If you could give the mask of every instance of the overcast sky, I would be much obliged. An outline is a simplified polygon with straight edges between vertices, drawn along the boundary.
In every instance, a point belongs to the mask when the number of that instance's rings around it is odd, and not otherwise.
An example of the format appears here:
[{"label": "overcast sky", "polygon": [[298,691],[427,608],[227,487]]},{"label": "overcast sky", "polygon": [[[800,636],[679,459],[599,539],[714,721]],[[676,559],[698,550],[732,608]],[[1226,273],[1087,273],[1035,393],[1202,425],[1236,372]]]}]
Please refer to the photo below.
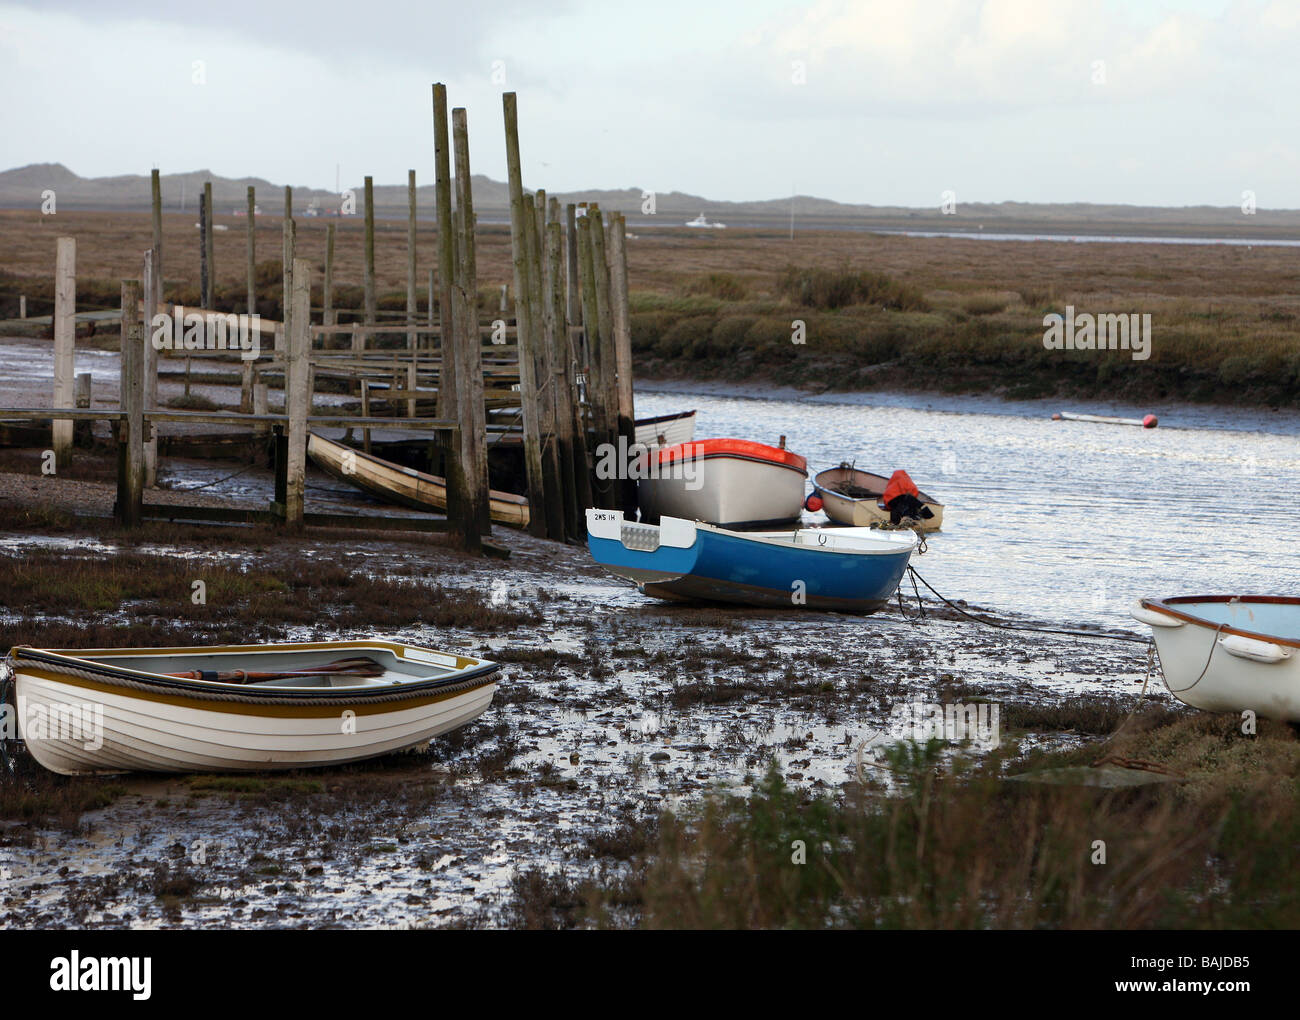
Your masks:
[{"label": "overcast sky", "polygon": [[222,0],[197,4],[132,0],[0,0],[0,168],[59,161],[83,176],[197,170],[331,189],[373,175],[377,183],[404,183],[408,166],[426,183],[432,178],[431,82],[445,81],[452,105],[468,108],[473,170],[501,180],[505,175],[500,93],[518,92],[525,180],[553,191],[630,186],[740,201],[805,193],[848,202],[936,207],[949,188],[959,201],[1078,201],[1165,205],[1240,205],[1243,190],[1254,190],[1261,208],[1300,208],[1300,147],[1295,106],[1300,93],[1300,0],[873,0],[791,3],[774,0],[549,3],[393,0],[277,4],[272,0]]}]

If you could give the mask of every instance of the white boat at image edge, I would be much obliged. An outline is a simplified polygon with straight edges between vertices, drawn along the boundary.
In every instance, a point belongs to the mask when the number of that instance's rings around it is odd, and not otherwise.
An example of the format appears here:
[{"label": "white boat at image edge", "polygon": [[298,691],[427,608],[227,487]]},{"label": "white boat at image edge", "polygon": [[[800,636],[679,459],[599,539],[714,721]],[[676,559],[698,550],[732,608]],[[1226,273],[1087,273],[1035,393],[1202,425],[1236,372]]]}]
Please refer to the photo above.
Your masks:
[{"label": "white boat at image edge", "polygon": [[1300,597],[1210,595],[1141,599],[1130,608],[1133,618],[1151,627],[1167,689],[1184,703],[1204,711],[1238,713],[1249,710],[1261,717],[1300,723]]},{"label": "white boat at image edge", "polygon": [[805,528],[786,531],[736,532],[695,521],[665,516],[657,525],[626,521],[622,511],[587,509],[588,547],[594,559],[612,572],[635,582],[644,594],[667,600],[703,600],[773,608],[802,608],[871,613],[882,606],[896,590],[919,540],[912,531],[886,532],[868,528]]},{"label": "white boat at image edge", "polygon": [[35,760],[50,771],[67,775],[140,771],[169,773],[263,771],[344,764],[419,746],[480,716],[492,702],[499,665],[488,661],[378,638],[366,640],[209,647],[47,650],[18,646],[4,660],[12,671],[19,734]]}]

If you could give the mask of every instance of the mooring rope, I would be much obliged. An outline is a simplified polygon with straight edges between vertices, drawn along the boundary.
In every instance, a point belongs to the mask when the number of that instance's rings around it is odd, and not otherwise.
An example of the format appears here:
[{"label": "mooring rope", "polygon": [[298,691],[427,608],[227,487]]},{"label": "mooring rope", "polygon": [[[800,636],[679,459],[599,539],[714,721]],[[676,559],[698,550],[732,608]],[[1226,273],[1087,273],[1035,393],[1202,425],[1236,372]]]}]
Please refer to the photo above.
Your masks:
[{"label": "mooring rope", "polygon": [[988,619],[977,616],[963,609],[941,594],[920,575],[910,564],[907,569],[912,576],[914,585],[917,580],[948,607],[977,623],[994,628],[1024,632],[1057,634],[1069,636],[1147,644],[1150,639],[1132,635],[1105,633],[1011,624]]}]

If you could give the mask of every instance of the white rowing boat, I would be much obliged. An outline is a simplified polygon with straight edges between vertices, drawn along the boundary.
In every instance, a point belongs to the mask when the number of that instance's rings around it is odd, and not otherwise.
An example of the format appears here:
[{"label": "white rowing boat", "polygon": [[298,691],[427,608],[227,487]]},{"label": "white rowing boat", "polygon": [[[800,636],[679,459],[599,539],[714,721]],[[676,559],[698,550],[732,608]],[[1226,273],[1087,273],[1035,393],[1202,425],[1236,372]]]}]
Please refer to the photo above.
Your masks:
[{"label": "white rowing boat", "polygon": [[[819,472],[813,480],[814,493],[822,500],[823,508],[831,521],[848,526],[865,527],[889,525],[893,516],[882,500],[890,480],[883,476],[855,469],[850,464],[842,464],[838,467]],[[940,531],[943,522],[944,506],[926,493],[919,492],[920,501],[932,512],[933,517],[909,519],[909,523],[923,531]]]},{"label": "white rowing boat", "polygon": [[240,772],[325,766],[357,761],[425,744],[434,737],[468,723],[486,710],[496,689],[496,663],[384,639],[212,647],[99,649],[54,651],[18,646],[5,659],[13,677],[18,733],[35,759],[49,770],[65,775],[126,772]]},{"label": "white rowing boat", "polygon": [[702,521],[725,527],[746,527],[783,523],[799,519],[804,496],[806,465],[804,458],[785,449],[746,440],[717,438],[693,441],[669,447],[655,447],[642,454],[638,466],[638,501],[643,519],[652,524],[662,515]]},{"label": "white rowing boat", "polygon": [[635,420],[635,442],[645,447],[672,446],[687,442],[694,438],[697,411],[688,411]]},{"label": "white rowing boat", "polygon": [[1262,717],[1300,723],[1300,598],[1283,596],[1244,596],[1212,595],[1139,600],[1131,608],[1131,616],[1151,627],[1166,685],[1177,698],[1190,706],[1208,711],[1240,713],[1249,710]]}]

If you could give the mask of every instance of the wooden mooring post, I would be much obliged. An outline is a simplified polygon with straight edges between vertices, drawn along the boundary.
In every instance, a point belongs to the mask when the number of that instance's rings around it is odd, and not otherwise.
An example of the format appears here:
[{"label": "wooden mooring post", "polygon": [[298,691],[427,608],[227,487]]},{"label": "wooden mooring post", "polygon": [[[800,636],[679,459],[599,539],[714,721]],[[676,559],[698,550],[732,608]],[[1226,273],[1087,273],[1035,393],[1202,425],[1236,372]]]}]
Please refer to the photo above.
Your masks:
[{"label": "wooden mooring post", "polygon": [[[461,382],[457,405],[459,430],[452,448],[457,456],[446,458],[450,462],[455,460],[461,494],[460,520],[452,523],[466,550],[481,551],[483,537],[490,534],[491,526],[485,404],[477,300],[477,273],[475,231],[466,109],[456,107],[452,112],[452,123],[458,211],[462,233],[457,246],[456,289],[459,298],[453,343],[454,347],[455,377]],[[435,92],[435,111],[440,99]]]},{"label": "wooden mooring post", "polygon": [[285,409],[289,419],[285,476],[284,517],[287,526],[300,529],[304,523],[305,467],[307,435],[307,416],[310,411],[310,340],[311,332],[310,309],[311,263],[307,260],[294,257],[292,264],[291,299],[293,310],[293,326],[287,337],[285,377]]},{"label": "wooden mooring post", "polygon": [[[407,294],[406,319],[408,326],[418,323],[418,300],[416,280],[417,251],[416,247],[417,229],[416,172],[413,168],[408,173],[408,223],[407,246]],[[418,331],[412,330],[407,333],[408,350],[414,354],[417,347]],[[414,403],[410,416],[414,416]]]},{"label": "wooden mooring post", "polygon": [[[158,352],[151,340],[153,319],[158,310],[157,263],[157,249],[150,249],[144,253],[142,281],[144,313],[143,318],[143,392],[142,407],[151,410],[157,407],[158,395]],[[144,486],[148,488],[156,486],[158,449],[156,433],[151,428],[143,446]]]},{"label": "wooden mooring post", "polygon": [[256,208],[255,187],[250,185],[247,189],[246,198],[247,203],[246,216],[247,220],[246,243],[247,309],[249,316],[257,313],[256,299]]},{"label": "wooden mooring post", "polygon": [[367,326],[373,326],[376,322],[375,259],[374,236],[374,212],[373,177],[367,175],[364,179],[364,199],[365,203],[364,222],[364,321]]},{"label": "wooden mooring post", "polygon": [[152,201],[151,218],[153,259],[152,259],[154,292],[153,299],[156,308],[161,308],[164,301],[164,275],[162,220],[162,200],[160,172],[156,167],[151,173],[151,197]]},{"label": "wooden mooring post", "polygon": [[[73,407],[74,392],[76,270],[76,243],[73,237],[59,237],[56,243],[55,304],[53,324],[54,340],[54,382],[53,405],[58,408]],[[73,437],[73,420],[57,418],[52,424],[52,439],[56,468],[66,467],[71,461]]]},{"label": "wooden mooring post", "polygon": [[123,280],[121,286],[121,349],[120,406],[124,416],[120,424],[117,498],[115,506],[115,516],[123,525],[136,526],[141,522],[143,514],[144,464],[144,332],[140,320],[141,283],[135,280]]},{"label": "wooden mooring post", "polygon": [[547,535],[543,473],[535,365],[531,272],[526,226],[534,217],[533,206],[524,198],[519,150],[516,93],[503,93],[503,106],[511,213],[511,239],[516,318],[526,477],[530,510],[529,532],[540,537]]},{"label": "wooden mooring post", "polygon": [[[613,214],[610,224],[608,253],[610,274],[611,315],[613,331],[612,338],[617,416],[617,431],[629,451],[635,443],[634,393],[630,325],[630,312],[627,273],[625,220],[621,214]],[[636,513],[637,501],[635,480],[625,478],[621,487],[621,508],[628,514]]]},{"label": "wooden mooring post", "polygon": [[200,257],[200,300],[204,309],[210,308],[209,271],[207,236],[210,230],[207,203],[206,189],[199,195],[199,235]]},{"label": "wooden mooring post", "polygon": [[204,304],[205,309],[215,308],[216,275],[215,258],[215,208],[211,180],[204,184],[204,196],[206,207],[204,242],[204,249],[207,268],[207,283]]}]

